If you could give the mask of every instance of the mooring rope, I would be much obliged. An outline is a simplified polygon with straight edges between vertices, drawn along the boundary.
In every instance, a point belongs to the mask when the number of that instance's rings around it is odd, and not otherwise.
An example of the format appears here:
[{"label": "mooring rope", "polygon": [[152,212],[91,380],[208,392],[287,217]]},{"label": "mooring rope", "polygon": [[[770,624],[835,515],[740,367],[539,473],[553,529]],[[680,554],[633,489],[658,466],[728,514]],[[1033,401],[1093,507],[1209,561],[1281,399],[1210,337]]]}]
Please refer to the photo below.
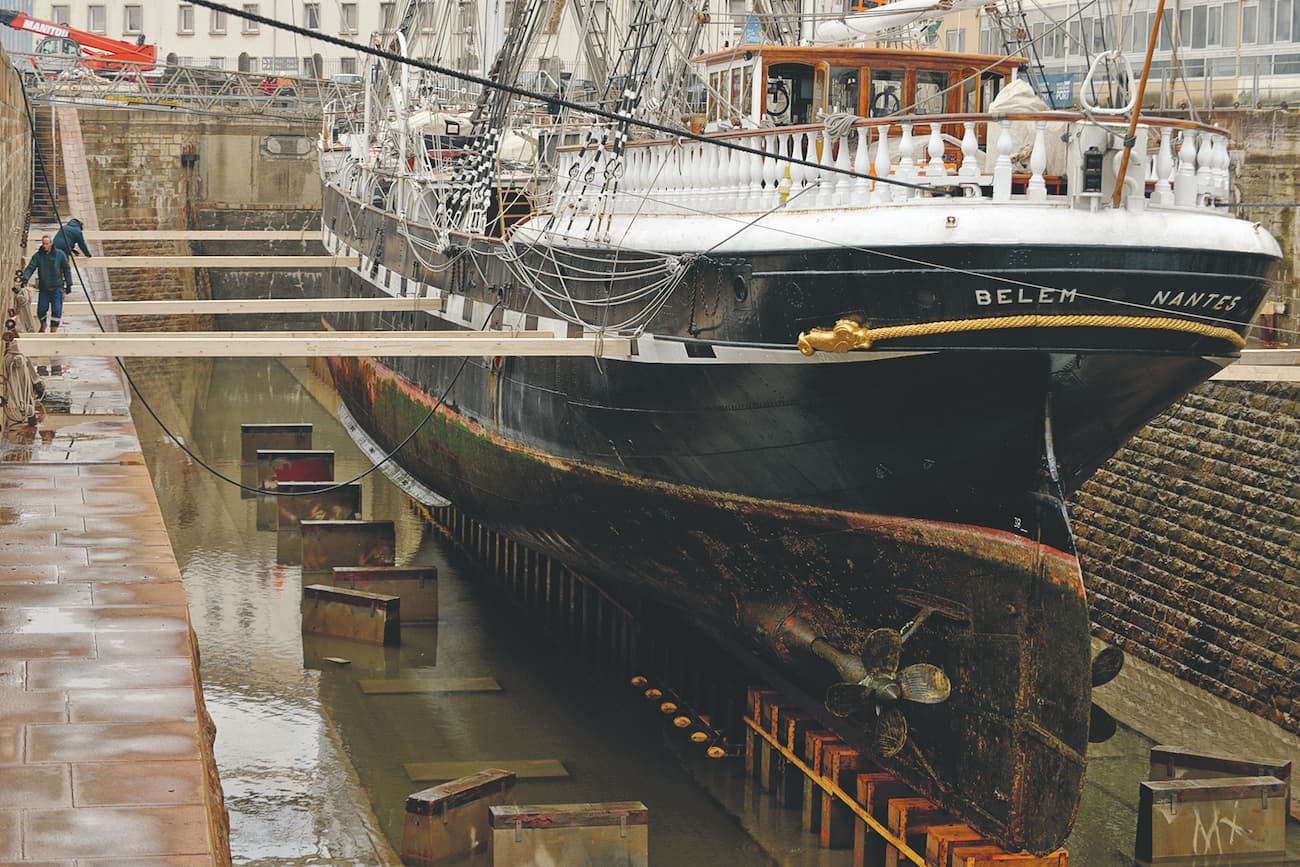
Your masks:
[{"label": "mooring rope", "polygon": [[36,383],[38,379],[27,358],[11,346],[4,353],[4,419],[6,424],[25,424],[36,415]]},{"label": "mooring rope", "polygon": [[25,333],[35,333],[39,327],[31,305],[31,292],[26,286],[16,285],[13,289],[14,296],[13,303],[13,308],[19,331]]},{"label": "mooring rope", "polygon": [[1017,316],[954,320],[881,327],[874,329],[850,319],[840,319],[832,329],[815,328],[798,336],[797,347],[802,354],[809,356],[818,351],[845,352],[856,349],[866,349],[877,341],[912,337],[1011,329],[1080,327],[1087,328],[1127,328],[1177,331],[1225,340],[1240,349],[1246,345],[1246,339],[1231,329],[1207,323],[1167,317],[1118,316],[1098,314],[1087,314],[1054,316],[1028,314]]}]

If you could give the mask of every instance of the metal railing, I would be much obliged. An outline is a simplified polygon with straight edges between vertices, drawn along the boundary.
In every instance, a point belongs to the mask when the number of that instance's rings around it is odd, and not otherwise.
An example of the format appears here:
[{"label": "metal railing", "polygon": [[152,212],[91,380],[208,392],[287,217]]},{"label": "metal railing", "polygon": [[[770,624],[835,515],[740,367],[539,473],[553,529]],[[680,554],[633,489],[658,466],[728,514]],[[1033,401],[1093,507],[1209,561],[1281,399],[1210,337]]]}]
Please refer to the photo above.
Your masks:
[{"label": "metal railing", "polygon": [[265,75],[200,67],[161,64],[150,67],[116,64],[112,70],[102,68],[102,62],[83,59],[14,53],[9,56],[24,78],[33,104],[59,104],[228,115],[319,120],[326,105],[359,107],[362,97],[361,84],[302,76]]}]

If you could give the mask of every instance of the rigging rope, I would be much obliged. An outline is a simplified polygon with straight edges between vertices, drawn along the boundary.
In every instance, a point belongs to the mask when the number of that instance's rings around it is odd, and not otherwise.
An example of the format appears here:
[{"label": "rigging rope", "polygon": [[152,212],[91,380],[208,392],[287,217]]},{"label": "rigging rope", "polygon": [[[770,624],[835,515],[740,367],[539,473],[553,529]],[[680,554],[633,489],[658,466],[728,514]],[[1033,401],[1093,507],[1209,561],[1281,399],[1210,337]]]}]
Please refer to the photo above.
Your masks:
[{"label": "rigging rope", "polygon": [[25,424],[32,420],[36,414],[37,385],[39,379],[26,356],[8,344],[4,352],[3,364],[4,380],[4,420],[6,425]]}]

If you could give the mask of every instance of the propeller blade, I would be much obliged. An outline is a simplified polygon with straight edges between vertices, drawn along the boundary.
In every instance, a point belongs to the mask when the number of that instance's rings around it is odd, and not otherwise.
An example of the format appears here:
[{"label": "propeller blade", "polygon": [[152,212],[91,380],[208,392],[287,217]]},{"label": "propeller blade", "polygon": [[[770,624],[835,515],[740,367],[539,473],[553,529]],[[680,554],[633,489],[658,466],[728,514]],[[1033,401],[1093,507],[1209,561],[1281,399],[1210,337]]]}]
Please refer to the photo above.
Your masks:
[{"label": "propeller blade", "polygon": [[868,678],[880,678],[893,677],[899,665],[902,643],[900,634],[895,630],[887,628],[878,628],[869,633],[863,645],[860,656]]},{"label": "propeller blade", "polygon": [[1107,741],[1117,733],[1117,721],[1110,714],[1094,703],[1090,708],[1089,730],[1088,739],[1090,743],[1101,743]]},{"label": "propeller blade", "polygon": [[1119,647],[1109,646],[1100,651],[1092,661],[1091,680],[1093,687],[1100,687],[1112,681],[1122,670],[1125,660],[1125,653]]},{"label": "propeller blade", "polygon": [[905,667],[898,675],[902,698],[909,701],[925,704],[936,704],[947,700],[951,692],[951,683],[943,670],[937,666],[925,663],[917,663]]},{"label": "propeller blade", "polygon": [[908,731],[908,725],[905,716],[897,706],[890,706],[880,713],[876,723],[875,736],[874,741],[876,750],[884,757],[892,757],[899,753],[907,741]]},{"label": "propeller blade", "polygon": [[840,718],[846,717],[865,706],[867,697],[867,690],[857,683],[835,683],[828,688],[825,698],[825,706],[829,712]]}]

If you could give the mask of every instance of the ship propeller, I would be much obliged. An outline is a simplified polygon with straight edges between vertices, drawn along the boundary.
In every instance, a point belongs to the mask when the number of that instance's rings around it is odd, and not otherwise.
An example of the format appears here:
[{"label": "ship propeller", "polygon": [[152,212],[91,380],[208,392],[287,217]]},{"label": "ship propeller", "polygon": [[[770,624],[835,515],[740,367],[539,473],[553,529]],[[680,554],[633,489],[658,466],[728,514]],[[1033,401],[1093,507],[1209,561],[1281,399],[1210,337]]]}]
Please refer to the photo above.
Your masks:
[{"label": "ship propeller", "polygon": [[908,724],[899,702],[906,701],[923,704],[935,704],[945,701],[951,693],[951,685],[943,669],[928,663],[916,663],[899,669],[904,636],[895,630],[883,628],[874,630],[868,635],[861,652],[861,659],[865,675],[860,681],[833,684],[827,691],[825,705],[832,714],[845,718],[874,711],[874,738],[877,751],[887,757],[897,754],[905,745],[908,734]]},{"label": "ship propeller", "polygon": [[[1091,683],[1094,688],[1106,685],[1117,677],[1124,665],[1125,655],[1117,646],[1105,647],[1093,660],[1091,668]],[[1108,740],[1115,735],[1118,725],[1114,717],[1094,702],[1090,708],[1089,730],[1088,737],[1090,743],[1100,743]]]}]

